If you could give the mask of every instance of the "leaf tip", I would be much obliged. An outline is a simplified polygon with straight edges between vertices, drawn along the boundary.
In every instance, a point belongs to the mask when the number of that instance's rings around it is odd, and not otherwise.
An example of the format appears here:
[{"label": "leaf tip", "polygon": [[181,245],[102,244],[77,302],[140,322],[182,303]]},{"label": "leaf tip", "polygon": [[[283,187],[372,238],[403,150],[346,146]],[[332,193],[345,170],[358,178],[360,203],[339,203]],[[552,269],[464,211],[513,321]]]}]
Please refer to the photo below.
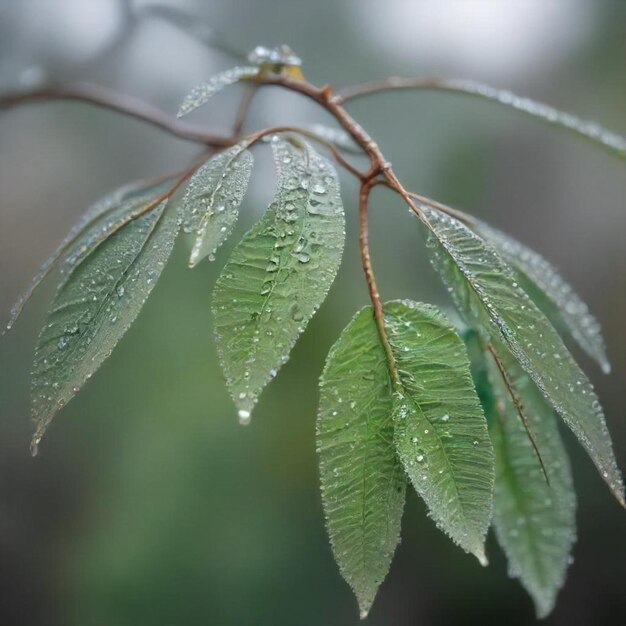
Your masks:
[{"label": "leaf tip", "polygon": [[535,615],[538,620],[542,620],[549,616],[554,607],[555,601],[555,594],[545,594],[531,593],[535,607]]},{"label": "leaf tip", "polygon": [[31,440],[30,447],[30,451],[31,457],[35,458],[39,452],[39,444],[43,436],[37,431],[33,436]]},{"label": "leaf tip", "polygon": [[363,620],[367,618],[369,613],[369,608],[365,609],[360,609],[359,614],[360,621],[361,620]]},{"label": "leaf tip", "polygon": [[481,566],[486,567],[489,565],[489,562],[483,547],[482,545],[481,547],[473,551],[474,556],[477,558]]}]

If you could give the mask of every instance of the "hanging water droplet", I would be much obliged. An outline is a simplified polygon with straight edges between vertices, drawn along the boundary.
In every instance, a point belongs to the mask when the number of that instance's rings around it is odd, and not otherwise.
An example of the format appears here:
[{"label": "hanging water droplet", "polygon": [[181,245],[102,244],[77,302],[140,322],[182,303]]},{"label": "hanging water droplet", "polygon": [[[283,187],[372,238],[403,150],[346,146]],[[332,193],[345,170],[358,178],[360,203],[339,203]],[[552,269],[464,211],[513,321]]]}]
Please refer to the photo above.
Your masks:
[{"label": "hanging water droplet", "polygon": [[251,420],[251,415],[250,411],[242,409],[238,411],[238,421],[240,425],[245,426],[249,425]]}]

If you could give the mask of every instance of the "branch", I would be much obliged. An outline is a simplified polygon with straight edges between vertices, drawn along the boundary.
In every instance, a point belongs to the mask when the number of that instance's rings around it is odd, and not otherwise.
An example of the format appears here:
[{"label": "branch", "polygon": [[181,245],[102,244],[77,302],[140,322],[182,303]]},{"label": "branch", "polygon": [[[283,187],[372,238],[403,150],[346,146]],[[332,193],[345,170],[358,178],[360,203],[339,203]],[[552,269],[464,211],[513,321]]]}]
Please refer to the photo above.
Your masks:
[{"label": "branch", "polygon": [[379,181],[371,179],[362,182],[359,194],[359,247],[362,265],[373,309],[374,317],[381,343],[383,347],[388,364],[390,374],[394,388],[398,387],[400,383],[399,375],[394,355],[388,339],[384,323],[384,313],[371,262],[369,250],[367,217],[368,201],[370,191]]},{"label": "branch", "polygon": [[0,109],[9,109],[25,104],[58,100],[65,100],[83,102],[137,119],[184,140],[191,141],[213,147],[227,147],[233,144],[232,139],[209,134],[191,125],[176,120],[160,110],[134,98],[114,93],[103,88],[90,85],[78,85],[71,87],[46,87],[32,91],[16,93],[0,96]]},{"label": "branch", "polygon": [[368,95],[391,90],[430,89],[437,90],[453,90],[446,82],[436,78],[418,79],[395,77],[390,77],[385,79],[369,81],[345,87],[337,91],[337,96],[340,104]]}]

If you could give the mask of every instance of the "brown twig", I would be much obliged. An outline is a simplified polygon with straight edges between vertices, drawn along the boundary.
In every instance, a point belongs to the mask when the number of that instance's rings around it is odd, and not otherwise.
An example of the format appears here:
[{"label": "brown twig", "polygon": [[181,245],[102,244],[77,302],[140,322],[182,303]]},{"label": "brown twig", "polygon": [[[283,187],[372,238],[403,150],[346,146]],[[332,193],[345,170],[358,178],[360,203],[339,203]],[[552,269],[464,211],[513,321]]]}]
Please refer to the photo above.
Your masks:
[{"label": "brown twig", "polygon": [[5,95],[0,97],[0,109],[7,109],[30,103],[58,100],[67,100],[87,103],[104,109],[111,110],[142,121],[182,139],[214,147],[227,147],[233,144],[232,139],[213,135],[186,123],[175,120],[164,112],[143,102],[128,96],[118,94],[102,88],[91,85],[78,85],[71,87],[64,88],[58,87],[47,87],[36,90]]},{"label": "brown twig", "polygon": [[248,83],[240,101],[235,121],[233,125],[232,134],[235,137],[239,136],[244,126],[249,109],[256,94],[259,86],[255,83]]},{"label": "brown twig", "polygon": [[381,343],[385,353],[393,386],[397,387],[400,381],[396,363],[392,348],[387,336],[384,320],[384,313],[371,262],[368,239],[368,227],[367,216],[369,192],[378,182],[374,179],[362,181],[359,194],[359,246],[362,265],[373,310],[373,314]]},{"label": "brown twig", "polygon": [[[339,164],[361,180],[360,204],[360,249],[363,266],[381,339],[390,363],[390,369],[394,368],[393,355],[385,334],[382,308],[370,261],[367,237],[367,200],[372,187],[384,181],[392,189],[401,195],[415,214],[421,218],[421,213],[408,192],[396,177],[377,144],[369,135],[347,112],[341,105],[345,97],[335,95],[331,87],[326,86],[319,88],[305,81],[288,76],[267,74],[242,98],[236,118],[233,136],[227,138],[215,136],[173,119],[161,111],[134,99],[112,93],[100,88],[84,85],[71,88],[47,88],[0,97],[0,108],[9,108],[26,103],[51,100],[72,100],[85,102],[121,113],[143,121],[183,139],[197,142],[212,147],[228,147],[240,141],[248,141],[251,145],[268,135],[279,132],[294,132],[315,140],[328,147]],[[314,133],[297,127],[281,126],[261,130],[242,138],[237,136],[243,125],[254,94],[258,88],[267,85],[278,86],[300,94],[314,101],[326,110],[354,140],[371,162],[368,172],[361,172],[342,157],[335,146]],[[191,170],[180,177],[169,192],[170,196],[195,170]],[[150,205],[143,212],[128,217],[134,219],[154,206]],[[157,203],[165,198],[158,197]]]}]

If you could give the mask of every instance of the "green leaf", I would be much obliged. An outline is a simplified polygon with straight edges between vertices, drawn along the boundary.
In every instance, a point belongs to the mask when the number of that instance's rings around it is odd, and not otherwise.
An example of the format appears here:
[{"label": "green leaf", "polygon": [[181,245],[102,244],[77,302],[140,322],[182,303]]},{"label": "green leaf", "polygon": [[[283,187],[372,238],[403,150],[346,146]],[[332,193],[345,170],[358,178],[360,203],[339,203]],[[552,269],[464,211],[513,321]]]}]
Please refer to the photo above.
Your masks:
[{"label": "green leaf", "polygon": [[190,180],[180,205],[180,213],[183,232],[194,233],[195,238],[188,266],[193,267],[207,255],[211,261],[218,247],[228,238],[238,218],[238,208],[247,189],[253,163],[252,154],[246,150],[247,144],[241,143],[221,153],[209,160],[197,170]]},{"label": "green leaf", "polygon": [[576,502],[569,460],[559,434],[553,412],[529,377],[522,370],[502,344],[495,347],[512,389],[521,402],[525,416],[532,430],[544,463],[548,484],[503,378],[491,355],[486,356],[495,401],[485,408],[489,418],[491,435],[496,453],[496,479],[494,505],[494,524],[498,541],[507,555],[510,575],[519,579],[534,600],[538,619],[547,616],[554,606],[557,594],[564,582],[576,533],[575,513]]},{"label": "green leaf", "polygon": [[317,444],[320,457],[320,473],[322,497],[332,549],[343,576],[357,595],[362,618],[367,615],[379,586],[389,570],[390,563],[399,540],[401,519],[405,497],[406,479],[393,445],[392,392],[385,352],[380,342],[370,306],[356,314],[330,351],[320,381],[320,401],[317,425]]},{"label": "green leaf", "polygon": [[472,381],[465,346],[450,323],[433,307],[408,301],[385,303],[385,325],[396,363],[400,380],[394,398],[395,446],[407,473],[418,494],[424,499],[436,524],[461,547],[485,564],[484,539],[490,522],[494,473],[493,451],[484,416]]},{"label": "green leaf", "polygon": [[19,317],[24,307],[44,279],[63,261],[62,274],[67,274],[90,251],[103,240],[137,209],[166,189],[165,183],[157,184],[147,184],[140,181],[126,185],[108,194],[88,208],[71,229],[50,257],[45,261],[12,308],[4,332],[11,329]]},{"label": "green leaf", "polygon": [[520,274],[521,281],[526,292],[552,321],[557,326],[564,326],[584,351],[597,361],[605,373],[610,373],[610,366],[599,324],[586,305],[552,265],[539,254],[505,234],[479,221],[475,221],[475,229],[478,234],[495,247]]},{"label": "green leaf", "polygon": [[429,228],[429,246],[434,250],[433,263],[448,285],[458,308],[470,325],[494,341],[502,341],[539,388],[548,401],[568,425],[588,452],[603,477],[620,503],[624,506],[623,483],[614,456],[610,437],[598,399],[588,379],[578,366],[551,324],[517,283],[511,270],[495,251],[460,221],[427,205],[420,205],[422,218]]},{"label": "green leaf", "polygon": [[108,356],[135,318],[152,289],[170,254],[178,229],[176,210],[164,210],[168,202],[164,201],[146,214],[131,221],[109,237],[76,265],[56,295],[36,349],[32,374],[32,414],[37,426],[32,445],[34,455],[43,435],[54,415],[74,396]]},{"label": "green leaf", "polygon": [[475,96],[513,108],[548,123],[569,131],[581,137],[600,145],[612,153],[622,158],[626,158],[626,138],[603,128],[595,122],[580,119],[568,113],[560,111],[548,105],[517,95],[510,91],[499,89],[472,81],[456,79],[434,83],[425,87],[445,90]]},{"label": "green leaf", "polygon": [[178,118],[185,116],[206,103],[213,96],[226,87],[244,80],[249,80],[254,78],[260,73],[260,66],[237,66],[216,75],[211,78],[206,82],[196,86],[191,91],[184,99],[177,114]]},{"label": "green leaf", "polygon": [[218,352],[229,389],[238,408],[240,419],[246,423],[261,390],[287,360],[292,347],[325,297],[339,268],[345,239],[343,209],[340,198],[338,177],[332,165],[306,145],[303,150],[276,137],[272,144],[279,177],[277,194],[265,215],[235,248],[215,287],[213,304]]}]

